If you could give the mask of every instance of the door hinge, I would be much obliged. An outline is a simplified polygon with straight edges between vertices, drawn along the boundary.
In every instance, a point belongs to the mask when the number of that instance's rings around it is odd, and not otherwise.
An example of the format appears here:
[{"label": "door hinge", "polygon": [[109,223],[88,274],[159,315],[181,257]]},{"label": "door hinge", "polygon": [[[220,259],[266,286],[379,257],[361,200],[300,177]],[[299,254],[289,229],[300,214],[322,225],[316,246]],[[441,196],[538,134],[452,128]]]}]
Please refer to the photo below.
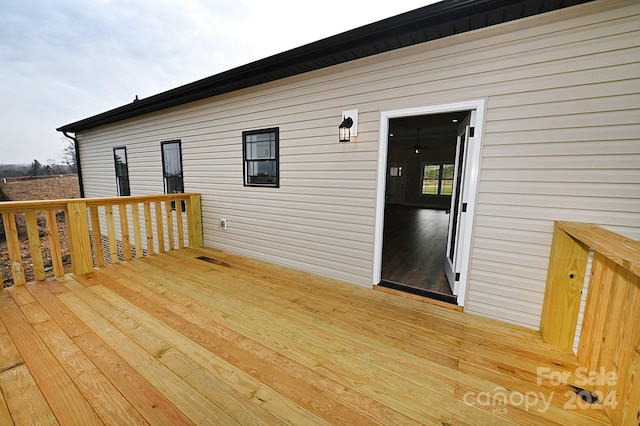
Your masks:
[{"label": "door hinge", "polygon": [[467,212],[467,203],[463,203],[462,206],[462,212],[465,213]]},{"label": "door hinge", "polygon": [[455,273],[455,279],[453,280],[457,281],[460,281],[460,273],[458,272]]},{"label": "door hinge", "polygon": [[474,137],[475,133],[475,127],[470,127],[469,132],[469,137]]}]

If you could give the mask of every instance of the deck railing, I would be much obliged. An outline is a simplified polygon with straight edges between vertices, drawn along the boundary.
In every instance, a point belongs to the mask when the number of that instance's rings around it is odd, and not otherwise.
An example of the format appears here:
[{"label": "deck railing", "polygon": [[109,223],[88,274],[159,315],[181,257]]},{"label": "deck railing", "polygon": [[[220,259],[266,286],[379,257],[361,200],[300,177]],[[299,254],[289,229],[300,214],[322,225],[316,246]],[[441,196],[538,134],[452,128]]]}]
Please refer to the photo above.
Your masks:
[{"label": "deck railing", "polygon": [[[65,274],[57,221],[57,212],[64,211],[69,249],[71,269],[75,274],[83,274],[93,271],[94,266],[104,266],[105,262],[114,263],[120,259],[127,260],[140,256],[188,246],[195,247],[202,245],[200,194],[185,193],[161,195],[15,202],[0,202],[0,212],[3,221],[13,285],[25,284],[25,266],[32,267],[35,281],[46,279],[41,240],[42,229],[40,217],[44,216],[44,228],[47,236],[53,275],[58,276]],[[31,265],[26,265],[22,255],[16,217],[25,222]],[[103,241],[108,250],[103,249]],[[0,270],[0,283],[3,276]]]},{"label": "deck railing", "polygon": [[601,403],[614,425],[638,425],[640,420],[640,242],[629,239],[594,225],[568,222],[557,222],[555,226],[545,295],[540,328],[540,332],[544,341],[568,349],[573,347],[581,301],[581,295],[590,251],[593,251],[592,266],[577,353],[577,357],[582,369],[578,377],[579,384],[593,394],[587,398]]}]

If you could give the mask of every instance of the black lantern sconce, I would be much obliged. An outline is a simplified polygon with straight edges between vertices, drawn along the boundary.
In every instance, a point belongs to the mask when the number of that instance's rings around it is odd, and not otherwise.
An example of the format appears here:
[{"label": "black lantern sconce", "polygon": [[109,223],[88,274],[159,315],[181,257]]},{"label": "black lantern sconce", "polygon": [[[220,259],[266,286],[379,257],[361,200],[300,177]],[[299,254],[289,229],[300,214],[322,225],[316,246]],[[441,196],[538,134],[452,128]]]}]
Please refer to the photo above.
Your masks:
[{"label": "black lantern sconce", "polygon": [[342,111],[342,120],[339,126],[339,142],[351,142],[353,137],[357,136],[358,120],[358,109],[353,109],[355,110]]},{"label": "black lantern sconce", "polygon": [[343,116],[343,120],[339,127],[339,142],[349,142],[351,139],[351,129],[353,125],[353,119],[350,117]]}]

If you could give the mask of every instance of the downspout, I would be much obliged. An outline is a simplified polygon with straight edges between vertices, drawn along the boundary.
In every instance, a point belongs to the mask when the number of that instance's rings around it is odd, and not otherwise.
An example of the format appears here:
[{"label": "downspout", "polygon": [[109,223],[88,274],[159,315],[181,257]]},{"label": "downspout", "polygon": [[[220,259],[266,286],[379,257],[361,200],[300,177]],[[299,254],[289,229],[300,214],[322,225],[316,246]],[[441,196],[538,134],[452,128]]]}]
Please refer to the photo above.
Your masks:
[{"label": "downspout", "polygon": [[78,139],[76,137],[69,135],[66,131],[62,131],[63,135],[74,142],[75,155],[75,159],[77,171],[78,180],[80,193],[80,198],[85,198],[83,182],[81,165],[80,154]]}]

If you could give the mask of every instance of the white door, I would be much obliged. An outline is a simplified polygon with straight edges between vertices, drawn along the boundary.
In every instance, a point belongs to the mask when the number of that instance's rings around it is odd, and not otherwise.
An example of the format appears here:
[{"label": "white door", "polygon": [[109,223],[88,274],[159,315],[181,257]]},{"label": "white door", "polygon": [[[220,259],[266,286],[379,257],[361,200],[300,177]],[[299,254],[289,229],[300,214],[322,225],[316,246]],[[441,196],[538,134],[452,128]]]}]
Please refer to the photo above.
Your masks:
[{"label": "white door", "polygon": [[386,201],[389,204],[404,204],[406,200],[406,163],[389,163],[387,170]]},{"label": "white door", "polygon": [[450,209],[447,248],[445,258],[445,270],[449,284],[454,295],[458,295],[460,288],[460,275],[463,249],[462,244],[465,235],[467,222],[465,218],[468,209],[469,191],[467,183],[469,179],[470,168],[468,162],[469,140],[472,136],[472,124],[475,118],[475,111],[471,111],[459,125],[458,130],[454,176],[454,183]]}]

